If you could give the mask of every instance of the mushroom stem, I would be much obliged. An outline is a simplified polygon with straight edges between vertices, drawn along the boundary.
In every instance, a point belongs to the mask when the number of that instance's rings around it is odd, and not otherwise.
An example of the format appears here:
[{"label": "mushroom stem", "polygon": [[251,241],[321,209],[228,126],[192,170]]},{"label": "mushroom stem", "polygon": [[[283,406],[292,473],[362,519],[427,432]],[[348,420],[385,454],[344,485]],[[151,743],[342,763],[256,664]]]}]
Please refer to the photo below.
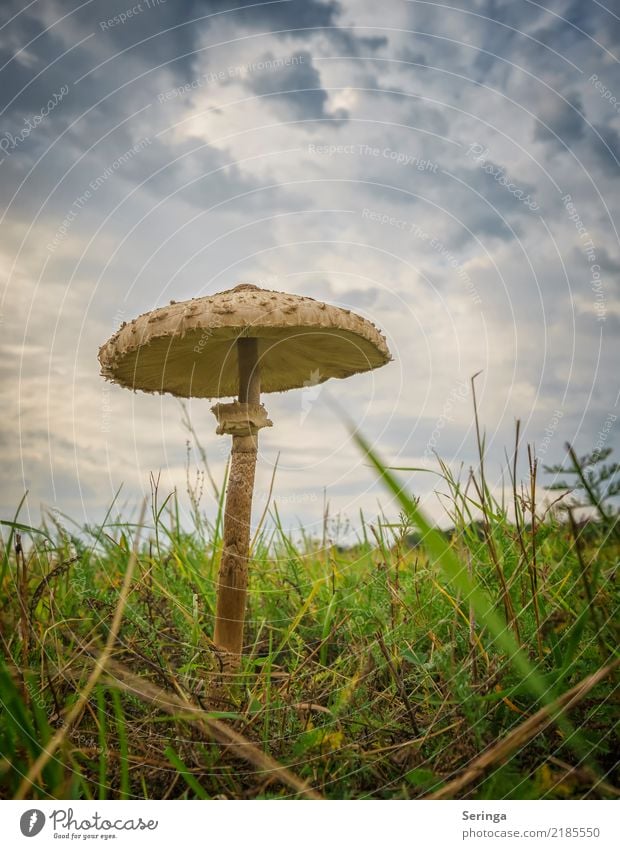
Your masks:
[{"label": "mushroom stem", "polygon": [[[247,590],[250,530],[252,501],[257,454],[258,435],[232,435],[231,460],[224,517],[223,548],[218,579],[214,642],[224,655],[223,660],[228,667],[238,665],[242,650]],[[258,360],[258,341],[254,338],[240,338],[237,342],[239,373],[239,403],[260,404],[260,376]]]},{"label": "mushroom stem", "polygon": [[239,403],[260,404],[260,373],[258,359],[258,339],[248,337],[238,339],[237,343],[239,378]]}]

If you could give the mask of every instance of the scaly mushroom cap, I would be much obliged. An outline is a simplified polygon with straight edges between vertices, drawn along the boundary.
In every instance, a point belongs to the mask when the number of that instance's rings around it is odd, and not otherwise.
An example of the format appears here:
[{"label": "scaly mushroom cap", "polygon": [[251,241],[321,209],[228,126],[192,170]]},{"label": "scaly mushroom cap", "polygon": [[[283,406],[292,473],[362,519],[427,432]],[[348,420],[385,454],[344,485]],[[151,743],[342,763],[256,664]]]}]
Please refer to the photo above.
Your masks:
[{"label": "scaly mushroom cap", "polygon": [[321,383],[332,377],[342,378],[382,366],[391,359],[384,337],[372,323],[348,310],[325,304],[310,298],[261,289],[250,284],[240,284],[234,288],[214,295],[171,304],[144,314],[122,326],[99,350],[102,375],[112,382],[137,390],[172,394],[183,397],[230,397],[238,394],[237,338],[242,337],[258,338],[261,392],[275,392]]}]

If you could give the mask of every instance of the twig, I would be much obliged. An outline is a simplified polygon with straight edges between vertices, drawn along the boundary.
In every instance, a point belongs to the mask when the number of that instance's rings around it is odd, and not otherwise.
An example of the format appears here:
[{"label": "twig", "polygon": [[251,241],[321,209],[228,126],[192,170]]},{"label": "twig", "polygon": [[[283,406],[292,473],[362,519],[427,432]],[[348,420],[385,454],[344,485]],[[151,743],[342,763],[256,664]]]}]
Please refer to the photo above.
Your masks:
[{"label": "twig", "polygon": [[511,626],[513,630],[517,644],[521,646],[521,639],[519,625],[503,570],[497,551],[493,537],[484,501],[484,486],[478,484],[478,482],[472,472],[471,480],[481,502],[483,509],[482,527],[488,552],[499,581],[506,619]]},{"label": "twig", "polygon": [[605,792],[616,797],[620,797],[620,790],[605,780],[600,778],[591,770],[585,766],[577,766],[571,765],[553,756],[549,756],[548,761],[559,767],[565,771],[565,778],[571,775],[575,775],[580,781],[587,782],[593,785],[593,789],[599,787]]},{"label": "twig", "polygon": [[462,774],[425,798],[430,799],[442,799],[451,798],[478,779],[491,767],[501,762],[517,749],[523,747],[537,734],[542,732],[558,718],[561,713],[567,712],[580,702],[592,689],[609,675],[620,663],[618,659],[584,679],[549,705],[542,708],[512,731],[508,735],[478,757],[471,764]]},{"label": "twig", "polygon": [[34,612],[36,607],[46,588],[54,578],[62,576],[70,567],[74,563],[80,560],[80,556],[78,555],[63,561],[55,567],[45,576],[42,579],[37,586],[32,596],[29,608],[30,619],[34,619]]},{"label": "twig", "polygon": [[584,588],[589,609],[596,631],[596,637],[601,653],[601,657],[603,661],[609,656],[602,636],[603,632],[603,628],[600,622],[591,585],[589,580],[588,569],[584,561],[581,546],[581,539],[577,528],[572,509],[569,507],[567,510],[570,524],[575,543],[575,549],[580,569],[580,575]]},{"label": "twig", "polygon": [[187,700],[160,688],[143,678],[132,673],[119,663],[113,661],[108,664],[108,672],[115,687],[122,689],[174,716],[181,714],[184,720],[219,745],[228,748],[238,757],[244,760],[259,770],[270,775],[308,799],[322,799],[321,795],[306,782],[293,773],[289,768],[281,764],[227,724],[211,717],[208,713]]},{"label": "twig", "polygon": [[421,731],[415,715],[415,712],[407,695],[402,679],[397,673],[394,667],[386,645],[380,632],[376,632],[376,637],[379,647],[386,661],[387,666],[401,697],[411,721],[412,727],[416,735],[420,735]]}]

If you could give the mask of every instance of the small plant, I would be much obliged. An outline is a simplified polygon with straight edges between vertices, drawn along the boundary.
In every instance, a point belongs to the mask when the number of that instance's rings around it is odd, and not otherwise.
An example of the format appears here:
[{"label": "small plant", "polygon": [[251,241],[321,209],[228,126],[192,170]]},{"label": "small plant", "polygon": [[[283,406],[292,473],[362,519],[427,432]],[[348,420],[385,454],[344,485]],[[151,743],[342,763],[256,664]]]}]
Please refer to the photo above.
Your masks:
[{"label": "small plant", "polygon": [[578,457],[571,444],[567,443],[568,463],[543,467],[548,474],[568,476],[572,481],[556,480],[546,488],[552,490],[566,490],[578,493],[579,497],[572,506],[577,507],[593,507],[604,524],[614,523],[615,534],[618,534],[614,508],[608,503],[614,497],[620,495],[620,462],[605,463],[612,452],[611,446]]}]

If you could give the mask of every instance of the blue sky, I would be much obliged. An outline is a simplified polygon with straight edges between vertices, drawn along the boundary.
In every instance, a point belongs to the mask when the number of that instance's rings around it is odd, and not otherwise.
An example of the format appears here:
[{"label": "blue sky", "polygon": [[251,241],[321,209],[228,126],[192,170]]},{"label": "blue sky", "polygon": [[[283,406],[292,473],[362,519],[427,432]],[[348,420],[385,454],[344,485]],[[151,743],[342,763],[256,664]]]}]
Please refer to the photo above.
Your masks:
[{"label": "blue sky", "polygon": [[[433,451],[464,472],[476,462],[470,379],[475,372],[492,486],[501,492],[506,450],[512,450],[516,417],[543,464],[562,461],[567,440],[580,451],[618,443],[618,352],[620,249],[616,224],[620,182],[620,15],[600,2],[396,2],[288,0],[242,6],[223,2],[62,2],[3,3],[0,22],[2,284],[0,448],[3,472],[0,513],[10,517],[25,489],[30,492],[23,517],[36,521],[42,504],[88,522],[99,520],[121,483],[121,502],[134,506],[160,470],[162,493],[177,488],[186,511],[186,431],[177,399],[136,394],[103,383],[96,352],[122,321],[167,302],[217,292],[245,280],[350,307],[374,321],[387,336],[395,362],[373,373],[264,399],[275,426],[262,432],[256,503],[262,505],[279,452],[275,491],[284,523],[320,532],[325,497],[333,514],[356,525],[360,509],[372,517],[382,502],[388,516],[395,513],[329,402],[332,397],[345,407],[383,457],[398,466],[438,468]],[[216,433],[208,402],[195,400],[187,407],[217,479],[223,475],[228,443]],[[407,480],[436,521],[445,521],[434,475],[413,472]],[[210,512],[213,501],[206,490],[202,507]]]}]

